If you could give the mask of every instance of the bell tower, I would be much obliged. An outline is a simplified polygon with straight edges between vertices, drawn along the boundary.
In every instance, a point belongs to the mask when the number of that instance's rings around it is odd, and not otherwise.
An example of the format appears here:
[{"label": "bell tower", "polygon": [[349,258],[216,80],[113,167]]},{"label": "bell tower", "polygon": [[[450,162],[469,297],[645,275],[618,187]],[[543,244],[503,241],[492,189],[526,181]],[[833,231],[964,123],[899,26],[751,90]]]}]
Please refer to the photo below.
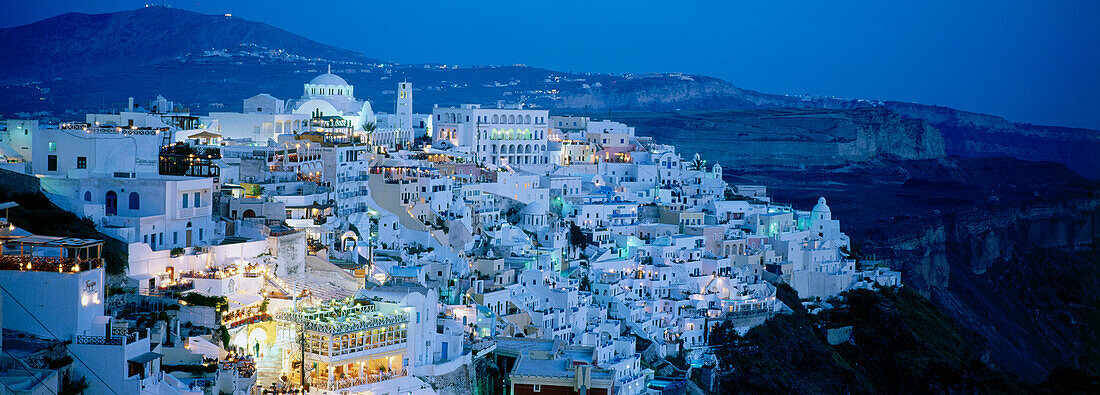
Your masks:
[{"label": "bell tower", "polygon": [[399,130],[412,130],[412,90],[411,83],[404,81],[399,83],[399,86],[397,92],[396,104],[397,126]]}]

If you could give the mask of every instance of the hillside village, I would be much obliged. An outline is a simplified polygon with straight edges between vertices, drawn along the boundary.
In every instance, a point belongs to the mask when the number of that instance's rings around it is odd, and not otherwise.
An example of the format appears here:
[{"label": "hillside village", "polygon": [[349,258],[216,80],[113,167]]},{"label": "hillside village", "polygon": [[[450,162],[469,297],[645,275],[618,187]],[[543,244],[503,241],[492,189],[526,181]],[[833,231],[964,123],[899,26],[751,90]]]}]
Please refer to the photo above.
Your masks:
[{"label": "hillside village", "polygon": [[243,111],[196,114],[162,96],[147,102],[132,99],[115,112],[87,114],[83,120],[53,124],[14,119],[0,122],[0,181],[7,192],[38,193],[94,230],[96,237],[32,233],[34,218],[9,217],[21,204],[2,201],[0,273],[3,337],[0,382],[28,393],[58,393],[83,388],[89,393],[211,394],[296,393],[331,394],[511,393],[649,394],[680,393],[705,383],[706,370],[716,367],[709,333],[723,323],[742,333],[791,308],[777,298],[777,287],[792,287],[812,310],[849,289],[901,286],[901,273],[857,258],[828,202],[853,196],[824,196],[812,207],[795,207],[770,199],[765,185],[728,185],[722,166],[637,134],[631,125],[594,117],[555,114],[518,103],[471,104],[413,112],[414,81],[394,81],[394,109],[387,113],[356,97],[356,88],[330,70],[303,84],[301,98],[285,99],[262,93],[243,99]]}]

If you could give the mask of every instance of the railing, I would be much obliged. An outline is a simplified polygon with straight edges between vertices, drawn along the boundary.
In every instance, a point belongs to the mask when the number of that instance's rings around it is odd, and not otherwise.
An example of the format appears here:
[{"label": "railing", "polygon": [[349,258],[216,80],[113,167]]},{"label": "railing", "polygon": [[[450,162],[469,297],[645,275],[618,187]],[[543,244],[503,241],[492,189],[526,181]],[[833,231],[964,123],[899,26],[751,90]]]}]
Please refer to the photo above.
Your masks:
[{"label": "railing", "polygon": [[369,195],[369,191],[365,190],[359,190],[361,191],[353,192],[347,192],[339,193],[338,195],[341,199],[345,199],[362,196],[367,196]]},{"label": "railing", "polygon": [[635,373],[634,375],[623,377],[617,380],[620,384],[625,384],[643,377],[644,376],[640,373]]},{"label": "railing", "polygon": [[316,377],[311,379],[312,386],[331,391],[339,391],[358,386],[375,383],[393,378],[407,376],[406,368],[398,370],[369,374],[365,376],[358,376],[342,378],[334,378],[330,380],[324,377]]},{"label": "railing", "polygon": [[77,335],[76,338],[76,344],[87,345],[123,345],[123,338],[121,337],[88,336],[84,335]]},{"label": "railing", "polygon": [[174,294],[194,289],[194,283],[190,281],[183,281],[173,285],[161,286],[154,288],[140,290],[138,293],[142,295],[151,296],[162,296]]},{"label": "railing", "polygon": [[232,329],[244,325],[271,320],[271,316],[266,313],[259,313],[261,314],[249,315],[245,315],[237,317],[230,316],[228,317],[223,317],[223,323],[225,323],[226,327]]},{"label": "railing", "polygon": [[89,345],[119,345],[130,344],[139,340],[146,338],[147,335],[142,331],[129,333],[125,336],[114,336],[108,337],[102,336],[80,335],[76,335],[76,344]]},{"label": "railing", "polygon": [[0,255],[0,270],[25,271],[62,272],[76,272],[98,268],[102,266],[102,262],[99,258],[84,259],[53,257],[42,257],[27,255]]},{"label": "railing", "polygon": [[349,177],[351,176],[338,177],[338,182],[342,183],[345,182],[365,181],[369,181],[369,177],[364,175],[360,175],[362,176]]},{"label": "railing", "polygon": [[[408,314],[402,314],[397,316],[379,317],[347,323],[321,322],[311,321],[303,322],[304,329],[333,334],[339,334],[399,323],[408,323]],[[280,320],[278,312],[275,317]]]},{"label": "railing", "polygon": [[209,271],[191,271],[180,273],[180,278],[207,279],[225,279],[231,277],[238,273],[234,272],[230,273],[223,270]]}]

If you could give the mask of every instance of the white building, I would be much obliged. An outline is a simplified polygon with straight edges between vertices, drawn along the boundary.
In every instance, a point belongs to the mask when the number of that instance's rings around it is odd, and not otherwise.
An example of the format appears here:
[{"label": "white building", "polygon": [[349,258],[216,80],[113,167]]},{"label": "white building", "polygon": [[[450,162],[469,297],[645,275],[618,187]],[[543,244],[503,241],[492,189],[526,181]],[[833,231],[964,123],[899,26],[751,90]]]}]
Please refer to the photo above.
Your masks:
[{"label": "white building", "polygon": [[548,163],[546,152],[547,144],[547,125],[548,111],[514,108],[483,109],[479,105],[467,104],[457,108],[434,108],[433,113],[433,128],[432,137],[434,141],[446,141],[452,146],[463,147],[473,154],[477,162],[488,165],[527,165]]}]

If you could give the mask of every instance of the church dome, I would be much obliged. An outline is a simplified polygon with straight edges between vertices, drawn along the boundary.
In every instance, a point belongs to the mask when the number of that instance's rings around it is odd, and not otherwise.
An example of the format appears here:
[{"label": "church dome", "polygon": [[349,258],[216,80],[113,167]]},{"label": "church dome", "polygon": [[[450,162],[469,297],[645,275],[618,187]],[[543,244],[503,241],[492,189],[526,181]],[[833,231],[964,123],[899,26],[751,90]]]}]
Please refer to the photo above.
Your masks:
[{"label": "church dome", "polygon": [[349,84],[342,78],[334,74],[330,73],[322,74],[309,81],[311,85],[326,85],[345,86]]},{"label": "church dome", "polygon": [[826,199],[824,197],[820,197],[817,203],[812,210],[812,212],[817,213],[830,213],[831,211],[826,203]]}]

